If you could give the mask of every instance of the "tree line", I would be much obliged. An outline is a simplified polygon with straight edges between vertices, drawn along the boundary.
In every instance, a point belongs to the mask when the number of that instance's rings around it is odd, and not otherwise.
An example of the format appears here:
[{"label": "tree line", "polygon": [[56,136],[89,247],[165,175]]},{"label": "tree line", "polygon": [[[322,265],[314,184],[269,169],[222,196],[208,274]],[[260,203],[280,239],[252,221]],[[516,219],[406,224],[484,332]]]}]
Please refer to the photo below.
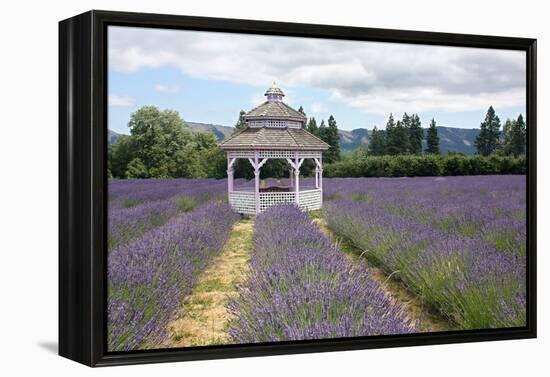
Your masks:
[{"label": "tree line", "polygon": [[[401,120],[395,121],[393,114],[389,116],[385,130],[379,130],[376,126],[372,131],[367,151],[369,155],[376,156],[391,155],[422,155],[422,140],[426,140],[425,154],[440,155],[440,141],[435,119],[432,119],[425,135],[418,114],[404,114]],[[484,120],[480,126],[480,131],[475,140],[476,153],[483,156],[488,156],[492,154],[517,157],[526,152],[526,125],[521,113],[517,119],[507,119],[501,132],[500,127],[500,120],[492,106],[490,106]]]},{"label": "tree line", "polygon": [[192,132],[177,112],[172,110],[161,110],[153,106],[145,106],[132,113],[128,124],[130,135],[123,135],[114,143],[108,147],[108,176],[118,178],[205,178],[209,177],[222,178],[226,176],[226,160],[225,155],[218,145],[216,137],[210,132]]},{"label": "tree line", "polygon": [[481,124],[479,133],[476,138],[475,145],[479,155],[488,156],[494,153],[501,155],[511,155],[516,157],[525,153],[526,149],[526,139],[527,135],[526,124],[521,113],[516,119],[506,119],[502,132],[500,129],[500,120],[493,107],[490,105],[484,120]]},{"label": "tree line", "polygon": [[352,157],[343,159],[337,162],[324,166],[324,175],[328,177],[398,177],[431,176],[483,175],[492,174],[526,174],[526,154],[515,157],[511,155],[500,155],[494,154],[487,156],[478,155],[468,156],[460,153],[411,155],[394,155],[374,156],[357,153]]},{"label": "tree line", "polygon": [[[418,155],[422,154],[422,142],[424,138],[424,133],[418,113],[410,115],[404,113],[402,119],[395,122],[392,112],[388,119],[385,130],[380,130],[375,126],[372,132],[368,147],[368,151],[370,155],[378,156],[385,155],[398,155],[407,154]],[[436,122],[432,119],[426,136],[427,146],[424,152],[430,154],[440,154],[439,143],[439,138],[437,133]]]},{"label": "tree line", "polygon": [[[397,122],[390,113],[385,130],[373,129],[367,148],[358,150],[344,157],[341,157],[337,122],[332,114],[318,125],[315,117],[307,117],[301,105],[299,110],[307,120],[302,127],[328,144],[330,148],[323,155],[325,171],[334,176],[354,176],[362,171],[365,176],[392,176],[401,172],[396,163],[408,166],[404,175],[424,175],[429,172],[435,175],[457,172],[464,174],[486,171],[507,173],[520,171],[517,165],[526,161],[520,158],[526,151],[526,125],[521,114],[515,119],[507,119],[501,132],[500,120],[491,105],[488,110],[475,142],[477,153],[480,157],[495,156],[510,156],[516,159],[493,160],[489,163],[465,156],[446,159],[429,159],[409,158],[391,159],[391,157],[423,157],[440,155],[439,140],[436,123],[433,118],[425,134],[418,114],[405,114]],[[123,135],[114,143],[108,147],[108,176],[119,178],[222,178],[226,176],[226,158],[213,133],[191,131],[177,111],[161,110],[153,106],[143,106],[131,115],[128,124],[130,135]],[[287,177],[289,173],[288,165],[282,160],[270,160],[262,167],[262,177]],[[245,160],[237,160],[235,176],[249,179],[253,177],[252,166]],[[312,161],[306,160],[300,169],[303,176],[313,175],[314,165]],[[245,112],[240,111],[234,133],[246,127]],[[427,146],[422,150],[424,138]],[[372,162],[365,162],[367,156]],[[457,163],[461,168],[453,168]]]}]

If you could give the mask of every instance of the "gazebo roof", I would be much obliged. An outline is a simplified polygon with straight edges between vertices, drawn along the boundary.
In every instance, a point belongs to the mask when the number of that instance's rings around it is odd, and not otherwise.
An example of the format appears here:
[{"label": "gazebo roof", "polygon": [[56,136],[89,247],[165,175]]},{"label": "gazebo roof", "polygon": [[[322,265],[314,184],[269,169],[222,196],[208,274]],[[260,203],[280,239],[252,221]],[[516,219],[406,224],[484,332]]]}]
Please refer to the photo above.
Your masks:
[{"label": "gazebo roof", "polygon": [[306,120],[306,117],[301,113],[295,110],[282,101],[267,101],[262,104],[251,110],[245,114],[245,119],[265,119],[269,118],[282,119],[288,119],[297,120],[303,122]]},{"label": "gazebo roof", "polygon": [[234,134],[220,144],[220,147],[225,150],[297,150],[306,150],[321,151],[328,150],[329,145],[317,137],[302,128],[271,128],[267,127],[255,128],[248,127]]}]

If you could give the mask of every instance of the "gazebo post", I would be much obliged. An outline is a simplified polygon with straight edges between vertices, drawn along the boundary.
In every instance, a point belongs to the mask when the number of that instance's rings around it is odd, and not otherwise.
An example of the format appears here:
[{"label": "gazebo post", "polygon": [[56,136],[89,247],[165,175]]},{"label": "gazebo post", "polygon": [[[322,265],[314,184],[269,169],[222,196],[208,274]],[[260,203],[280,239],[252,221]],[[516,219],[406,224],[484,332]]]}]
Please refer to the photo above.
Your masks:
[{"label": "gazebo post", "polygon": [[319,172],[319,183],[320,197],[320,201],[322,207],[323,199],[323,189],[322,176],[323,172],[322,163],[322,154],[319,158],[319,162],[318,166]]},{"label": "gazebo post", "polygon": [[260,197],[259,193],[260,179],[260,169],[258,155],[258,151],[254,152],[254,163],[255,185],[255,202],[256,214],[260,214]]},{"label": "gazebo post", "polygon": [[319,187],[319,167],[317,163],[316,159],[314,159],[315,165],[315,188],[318,189]]},{"label": "gazebo post", "polygon": [[299,206],[299,171],[300,173],[299,160],[298,153],[296,153],[295,158],[295,171],[294,169],[295,177],[295,200],[296,206],[300,207]]},{"label": "gazebo post", "polygon": [[233,192],[234,184],[234,170],[233,166],[235,162],[236,158],[228,158],[228,166],[227,170],[228,178],[228,191],[229,193]]},{"label": "gazebo post", "polygon": [[290,174],[289,173],[290,181],[290,188],[293,188],[293,182],[294,176],[293,178],[294,172],[292,166],[289,168]]}]

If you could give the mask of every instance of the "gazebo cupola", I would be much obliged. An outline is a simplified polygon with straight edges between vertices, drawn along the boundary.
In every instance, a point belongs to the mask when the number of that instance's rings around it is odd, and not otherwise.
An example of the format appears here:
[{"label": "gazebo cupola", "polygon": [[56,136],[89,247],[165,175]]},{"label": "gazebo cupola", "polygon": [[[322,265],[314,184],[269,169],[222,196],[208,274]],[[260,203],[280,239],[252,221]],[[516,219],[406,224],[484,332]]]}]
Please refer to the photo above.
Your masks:
[{"label": "gazebo cupola", "polygon": [[[228,164],[228,194],[229,202],[234,210],[240,213],[252,215],[260,213],[268,207],[279,204],[294,204],[304,210],[311,210],[320,209],[322,205],[322,152],[328,150],[330,146],[304,129],[306,117],[283,102],[284,92],[274,83],[265,93],[267,100],[259,106],[251,110],[244,116],[247,126],[222,142],[220,146],[226,153]],[[260,188],[260,173],[262,166],[270,159],[281,159],[287,161],[289,168],[290,185],[279,187]],[[254,189],[240,188],[234,188],[234,169],[235,163],[238,158],[248,160],[253,167],[255,176]],[[315,171],[314,184],[300,186],[300,169],[305,159],[312,159],[315,164]]]}]

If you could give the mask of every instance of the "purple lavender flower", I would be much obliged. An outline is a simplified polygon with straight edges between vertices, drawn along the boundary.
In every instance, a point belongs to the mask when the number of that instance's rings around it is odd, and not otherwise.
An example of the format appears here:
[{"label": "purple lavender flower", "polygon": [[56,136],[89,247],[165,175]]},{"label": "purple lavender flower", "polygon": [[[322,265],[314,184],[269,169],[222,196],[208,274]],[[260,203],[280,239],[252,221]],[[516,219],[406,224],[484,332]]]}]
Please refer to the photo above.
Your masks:
[{"label": "purple lavender flower", "polygon": [[525,252],[526,239],[525,218],[525,176],[478,176],[474,177],[417,178],[327,179],[325,193],[335,198],[325,201],[325,218],[332,229],[364,251],[367,258],[388,272],[399,271],[398,276],[409,289],[420,295],[423,300],[437,309],[459,328],[468,329],[525,326],[525,281],[526,275]]},{"label": "purple lavender flower", "polygon": [[280,206],[271,208],[256,218],[254,238],[254,250],[251,261],[251,267],[246,286],[240,287],[238,297],[231,300],[227,306],[235,316],[229,330],[232,337],[237,343],[264,342],[407,333],[416,331],[416,327],[407,318],[407,312],[401,307],[392,303],[391,298],[385,295],[378,284],[370,276],[368,269],[362,265],[354,266],[311,222],[308,216],[296,208],[289,206]]}]

